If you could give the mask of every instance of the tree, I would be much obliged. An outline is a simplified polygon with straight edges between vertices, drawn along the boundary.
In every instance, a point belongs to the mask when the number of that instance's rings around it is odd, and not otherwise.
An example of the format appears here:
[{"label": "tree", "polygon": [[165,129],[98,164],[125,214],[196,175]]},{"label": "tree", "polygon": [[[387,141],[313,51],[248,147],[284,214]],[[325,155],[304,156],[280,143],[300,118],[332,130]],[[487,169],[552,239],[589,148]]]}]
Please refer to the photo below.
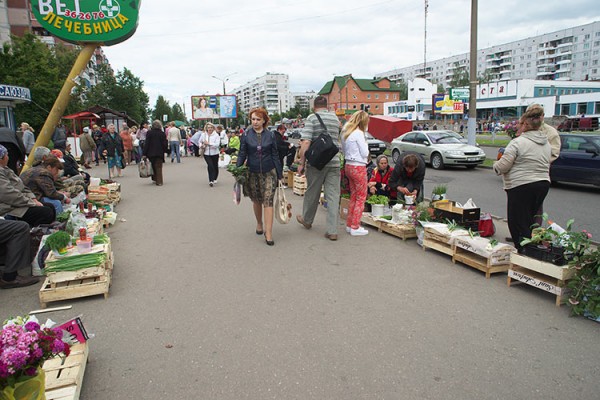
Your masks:
[{"label": "tree", "polygon": [[144,92],[143,87],[144,82],[125,67],[122,71],[117,72],[116,79],[116,85],[112,88],[113,92],[113,96],[111,105],[113,109],[126,113],[131,118],[139,123],[148,119],[148,107],[149,99],[148,95]]},{"label": "tree", "polygon": [[445,89],[443,84],[439,83],[437,85],[437,93],[445,93]]},{"label": "tree", "polygon": [[458,62],[454,62],[454,73],[452,78],[449,84],[449,86],[453,88],[464,87],[469,87],[469,72],[466,66],[460,66]]},{"label": "tree", "polygon": [[163,116],[167,114],[167,121],[172,121],[172,109],[168,101],[161,95],[159,95],[156,102],[152,115],[152,120],[157,120],[164,121]]},{"label": "tree", "polygon": [[487,70],[486,68],[486,70],[479,74],[478,79],[479,83],[482,84],[488,83],[493,79],[493,75],[490,70]]},{"label": "tree", "polygon": [[187,120],[182,108],[178,103],[175,103],[172,108],[171,113],[172,120],[176,120],[186,122],[187,124]]},{"label": "tree", "polygon": [[62,46],[57,46],[54,51],[50,49],[33,34],[28,33],[21,37],[12,36],[11,43],[5,43],[0,52],[0,82],[29,88],[31,92],[32,102],[16,105],[15,110],[15,117],[18,123],[26,121],[38,132],[43,125],[47,116],[55,101],[72,66],[72,62],[68,69],[63,65],[75,59],[77,51],[67,49]]}]

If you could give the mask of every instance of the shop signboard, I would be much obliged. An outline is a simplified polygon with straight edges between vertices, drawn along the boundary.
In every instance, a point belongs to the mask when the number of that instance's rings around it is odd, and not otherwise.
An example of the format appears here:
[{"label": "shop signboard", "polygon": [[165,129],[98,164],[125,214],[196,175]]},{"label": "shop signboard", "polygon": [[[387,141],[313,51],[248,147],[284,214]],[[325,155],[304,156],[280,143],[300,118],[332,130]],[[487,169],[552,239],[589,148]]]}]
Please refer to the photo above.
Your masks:
[{"label": "shop signboard", "polygon": [[71,43],[96,43],[109,46],[122,42],[134,34],[137,28],[141,0],[31,0],[31,6],[33,14],[42,27],[54,36]]},{"label": "shop signboard", "polygon": [[465,101],[469,100],[469,96],[470,90],[467,88],[451,88],[450,90],[449,88],[450,99],[453,100],[460,100]]},{"label": "shop signboard", "polygon": [[192,120],[202,119],[234,118],[237,118],[237,97],[234,95],[203,95],[199,96],[191,96],[192,108]]},{"label": "shop signboard", "polygon": [[31,102],[31,93],[29,88],[27,88],[16,86],[0,84],[0,100],[5,100],[19,102]]}]

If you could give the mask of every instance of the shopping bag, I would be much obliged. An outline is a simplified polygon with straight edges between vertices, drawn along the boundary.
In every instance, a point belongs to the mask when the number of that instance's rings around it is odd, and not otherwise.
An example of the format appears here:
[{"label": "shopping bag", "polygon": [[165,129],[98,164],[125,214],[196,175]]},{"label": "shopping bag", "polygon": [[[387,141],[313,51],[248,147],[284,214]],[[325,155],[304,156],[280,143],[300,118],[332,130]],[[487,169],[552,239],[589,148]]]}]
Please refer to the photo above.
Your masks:
[{"label": "shopping bag", "polygon": [[147,178],[152,176],[153,174],[152,166],[150,161],[148,158],[144,157],[138,165],[139,173],[140,178]]},{"label": "shopping bag", "polygon": [[492,218],[490,213],[483,213],[480,217],[478,228],[481,237],[492,237],[495,233],[495,226]]},{"label": "shopping bag", "polygon": [[234,186],[233,187],[233,200],[236,205],[239,205],[241,201],[241,186],[242,186],[239,182],[235,182]]},{"label": "shopping bag", "polygon": [[285,190],[282,183],[280,181],[276,190],[274,204],[274,209],[275,217],[278,222],[282,224],[286,224],[290,221],[292,216],[291,209],[292,207],[290,203],[288,203],[285,194]]}]

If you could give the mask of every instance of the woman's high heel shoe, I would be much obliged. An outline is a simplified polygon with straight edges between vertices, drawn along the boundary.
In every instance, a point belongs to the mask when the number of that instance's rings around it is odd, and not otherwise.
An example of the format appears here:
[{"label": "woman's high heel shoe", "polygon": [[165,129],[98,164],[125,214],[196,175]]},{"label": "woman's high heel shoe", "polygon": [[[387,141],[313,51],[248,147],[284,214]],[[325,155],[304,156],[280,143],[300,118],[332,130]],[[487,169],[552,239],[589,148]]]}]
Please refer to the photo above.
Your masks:
[{"label": "woman's high heel shoe", "polygon": [[276,243],[272,240],[267,240],[266,236],[266,232],[265,234],[265,240],[267,245],[272,246]]}]

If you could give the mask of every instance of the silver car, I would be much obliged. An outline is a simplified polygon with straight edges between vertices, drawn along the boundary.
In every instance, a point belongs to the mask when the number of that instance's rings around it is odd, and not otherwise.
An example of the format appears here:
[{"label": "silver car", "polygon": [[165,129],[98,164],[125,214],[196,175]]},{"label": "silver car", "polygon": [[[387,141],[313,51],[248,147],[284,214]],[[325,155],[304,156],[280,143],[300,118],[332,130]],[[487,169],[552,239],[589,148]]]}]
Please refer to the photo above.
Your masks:
[{"label": "silver car", "polygon": [[442,169],[447,165],[463,165],[469,168],[474,168],[485,161],[486,155],[482,150],[475,146],[465,144],[456,138],[454,132],[442,130],[436,130],[434,131],[411,131],[393,140],[391,144],[392,160],[397,163],[402,152],[410,151],[421,154],[424,158],[426,162],[431,164],[434,169]]}]

